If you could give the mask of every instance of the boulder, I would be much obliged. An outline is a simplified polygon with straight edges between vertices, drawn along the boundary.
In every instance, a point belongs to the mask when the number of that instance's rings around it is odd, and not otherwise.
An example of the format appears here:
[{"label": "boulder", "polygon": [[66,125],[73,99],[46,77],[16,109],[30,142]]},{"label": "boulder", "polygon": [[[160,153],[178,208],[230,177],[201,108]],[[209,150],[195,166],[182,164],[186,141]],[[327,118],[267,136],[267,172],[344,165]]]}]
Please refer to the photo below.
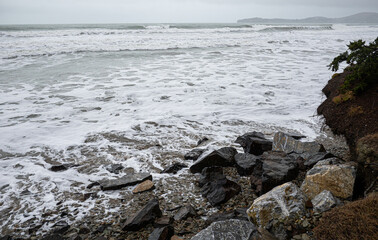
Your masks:
[{"label": "boulder", "polygon": [[344,163],[336,158],[330,158],[319,162],[311,169],[307,173],[305,179],[302,184],[301,188],[302,190],[310,200],[320,193],[324,190],[330,191],[334,196],[345,199],[352,197],[353,193],[354,184],[356,176],[356,169],[352,162]]},{"label": "boulder", "polygon": [[214,151],[208,155],[201,159],[197,161],[190,167],[190,171],[193,173],[199,173],[206,167],[221,166],[225,167],[229,166],[233,166],[235,164],[235,160],[234,156],[236,155],[237,151],[235,148],[231,147],[224,147],[215,151]]},{"label": "boulder", "polygon": [[236,168],[240,176],[247,176],[251,174],[252,174],[253,171],[255,166],[257,165],[260,160],[260,157],[252,154],[246,153],[239,153],[235,155]]},{"label": "boulder", "polygon": [[250,132],[238,137],[235,142],[240,144],[243,148],[245,153],[248,153],[256,155],[260,155],[264,153],[265,151],[269,151],[272,150],[272,141],[266,139],[264,135],[265,134],[263,134],[259,132]]},{"label": "boulder", "polygon": [[250,179],[251,183],[251,187],[260,195],[267,192],[277,186],[294,179],[297,177],[299,170],[297,160],[293,157],[283,152],[265,152],[261,157],[262,165],[255,167],[254,171]]},{"label": "boulder", "polygon": [[230,220],[214,222],[208,227],[197,234],[190,239],[193,240],[217,240],[221,239],[240,240],[251,240],[254,235],[257,231],[256,227],[252,223],[248,221],[239,220],[235,219],[230,219]]},{"label": "boulder", "polygon": [[276,187],[267,193],[254,200],[253,204],[251,206],[247,211],[249,218],[256,226],[268,229],[277,237],[283,240],[286,236],[286,232],[282,230],[284,222],[289,223],[293,223],[304,215],[306,210],[305,208],[306,198],[300,189],[292,182],[289,182]]},{"label": "boulder", "polygon": [[329,210],[337,205],[337,199],[335,199],[331,192],[327,190],[324,190],[313,198],[311,201],[311,204],[312,202],[314,212],[321,213]]},{"label": "boulder", "polygon": [[195,161],[207,150],[198,148],[196,149],[194,149],[184,155],[184,159],[187,160],[193,160]]},{"label": "boulder", "polygon": [[155,188],[154,184],[151,180],[147,180],[139,184],[134,188],[132,192],[135,194],[140,193],[147,191],[152,190]]},{"label": "boulder", "polygon": [[188,217],[192,217],[196,215],[196,211],[192,206],[188,204],[188,205],[181,207],[179,211],[175,214],[174,219],[176,221],[184,220],[188,218]]},{"label": "boulder", "polygon": [[175,163],[171,165],[164,169],[161,173],[170,173],[175,174],[180,170],[183,168],[187,167],[187,165],[180,163]]},{"label": "boulder", "polygon": [[232,181],[227,179],[222,173],[220,168],[213,168],[205,168],[202,172],[202,176],[199,181],[199,185],[202,186],[201,191],[202,196],[206,198],[212,206],[216,206],[228,201],[231,198],[236,195],[241,191],[241,187],[236,183]]},{"label": "boulder", "polygon": [[335,156],[333,154],[325,152],[320,152],[311,156],[304,162],[304,166],[308,169],[308,168],[312,168],[317,162],[330,158],[334,158]]},{"label": "boulder", "polygon": [[103,191],[110,190],[115,190],[120,189],[124,187],[135,185],[142,182],[146,180],[152,180],[152,176],[148,173],[137,173],[130,175],[126,175],[120,178],[116,179],[107,179],[99,181],[100,186]]},{"label": "boulder", "polygon": [[279,132],[274,135],[272,151],[282,151],[288,153],[294,152],[297,153],[305,153],[311,155],[319,152],[323,152],[325,151],[324,146],[315,142],[303,142],[296,139],[288,134],[281,132]]},{"label": "boulder", "polygon": [[108,165],[106,168],[106,170],[107,170],[111,173],[113,173],[118,174],[124,167],[123,168],[122,164],[110,164],[112,165]]},{"label": "boulder", "polygon": [[135,214],[127,219],[125,223],[123,224],[122,229],[125,231],[136,231],[142,228],[148,224],[153,223],[155,219],[161,217],[162,213],[159,207],[159,203],[157,199],[152,199],[139,211]]},{"label": "boulder", "polygon": [[159,228],[154,230],[149,237],[148,240],[170,240],[171,238],[174,234],[174,230],[172,226],[164,226],[166,227]]}]

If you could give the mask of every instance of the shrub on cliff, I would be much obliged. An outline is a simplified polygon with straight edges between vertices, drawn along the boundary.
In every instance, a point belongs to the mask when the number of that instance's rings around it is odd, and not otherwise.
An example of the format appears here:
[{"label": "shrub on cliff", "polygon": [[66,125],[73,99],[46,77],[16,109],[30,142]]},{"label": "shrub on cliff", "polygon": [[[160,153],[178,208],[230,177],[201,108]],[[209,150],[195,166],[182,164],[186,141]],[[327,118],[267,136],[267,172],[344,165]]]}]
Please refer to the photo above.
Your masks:
[{"label": "shrub on cliff", "polygon": [[365,44],[365,41],[360,40],[351,42],[347,45],[349,50],[341,54],[335,58],[328,67],[332,70],[336,72],[339,68],[339,63],[345,62],[349,65],[348,70],[350,73],[346,78],[342,86],[341,87],[341,91],[344,92],[352,91],[355,93],[360,93],[366,90],[370,86],[378,82],[378,36],[375,40],[368,45]]}]

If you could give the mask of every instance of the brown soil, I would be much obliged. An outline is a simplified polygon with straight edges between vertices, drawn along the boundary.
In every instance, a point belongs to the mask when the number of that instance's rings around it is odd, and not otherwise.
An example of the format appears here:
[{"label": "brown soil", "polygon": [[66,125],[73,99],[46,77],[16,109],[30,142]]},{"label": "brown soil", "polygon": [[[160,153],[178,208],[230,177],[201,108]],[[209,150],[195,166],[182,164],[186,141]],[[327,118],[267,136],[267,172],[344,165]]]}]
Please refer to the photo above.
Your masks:
[{"label": "brown soil", "polygon": [[322,90],[327,98],[318,108],[318,113],[324,116],[326,124],[331,128],[334,133],[341,134],[345,136],[351,151],[352,155],[355,153],[355,147],[357,140],[369,134],[378,133],[378,83],[371,87],[365,92],[359,95],[341,94],[339,89],[348,73],[349,72],[344,72],[341,74],[335,74],[334,76]]},{"label": "brown soil", "polygon": [[356,201],[349,203],[344,206],[336,208],[324,214],[322,219],[317,227],[313,231],[317,240],[327,240],[331,239],[346,240],[361,240],[365,239],[374,240],[378,240],[378,193],[375,193],[362,200]]}]

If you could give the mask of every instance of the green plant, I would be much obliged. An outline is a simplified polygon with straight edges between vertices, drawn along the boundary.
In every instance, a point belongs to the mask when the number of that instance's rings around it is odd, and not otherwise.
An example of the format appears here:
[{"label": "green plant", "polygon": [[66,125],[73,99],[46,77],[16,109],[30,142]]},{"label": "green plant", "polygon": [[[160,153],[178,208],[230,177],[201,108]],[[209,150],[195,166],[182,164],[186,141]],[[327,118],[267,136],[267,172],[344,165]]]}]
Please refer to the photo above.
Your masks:
[{"label": "green plant", "polygon": [[341,92],[352,91],[357,94],[363,92],[370,86],[378,82],[378,36],[375,40],[368,45],[365,44],[365,41],[360,40],[351,42],[347,45],[349,50],[345,52],[334,58],[330,65],[327,66],[334,72],[338,71],[340,63],[345,62],[349,65],[347,70],[350,72],[346,78],[341,88]]}]

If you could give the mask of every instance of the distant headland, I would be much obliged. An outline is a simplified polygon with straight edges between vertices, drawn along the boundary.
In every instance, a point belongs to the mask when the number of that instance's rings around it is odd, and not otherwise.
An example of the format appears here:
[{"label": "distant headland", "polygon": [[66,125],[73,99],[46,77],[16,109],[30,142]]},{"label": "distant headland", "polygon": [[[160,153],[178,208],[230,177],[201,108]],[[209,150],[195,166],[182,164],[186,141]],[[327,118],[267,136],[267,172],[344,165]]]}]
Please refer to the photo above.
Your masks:
[{"label": "distant headland", "polygon": [[372,12],[367,12],[363,13],[360,13],[340,18],[335,18],[319,17],[321,16],[316,17],[312,17],[301,19],[284,19],[276,18],[272,19],[260,18],[257,17],[253,18],[242,19],[237,21],[239,23],[341,23],[358,24],[369,23],[378,24],[378,13]]}]

